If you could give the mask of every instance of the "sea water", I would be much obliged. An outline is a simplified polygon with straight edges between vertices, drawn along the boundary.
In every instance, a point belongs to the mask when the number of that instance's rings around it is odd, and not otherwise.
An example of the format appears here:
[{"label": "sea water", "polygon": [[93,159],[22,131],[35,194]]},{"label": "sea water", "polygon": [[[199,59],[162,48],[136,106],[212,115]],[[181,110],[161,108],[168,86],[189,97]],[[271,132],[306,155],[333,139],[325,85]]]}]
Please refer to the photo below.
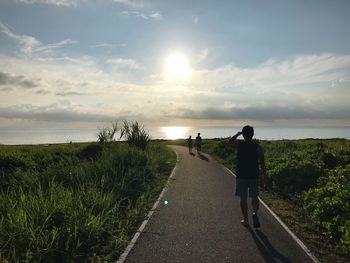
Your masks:
[{"label": "sea water", "polygon": [[[34,129],[19,130],[13,129],[0,129],[0,144],[14,145],[23,144],[41,144],[58,143],[81,142],[86,142],[97,141],[97,136],[98,128],[94,129],[61,129],[40,128]],[[317,138],[341,138],[350,139],[350,127],[292,127],[255,127],[255,138],[267,140],[292,139]],[[190,134],[194,139],[198,133],[201,133],[202,138],[220,138],[229,137],[235,134],[241,128],[229,127],[185,127],[181,126],[173,127],[155,127],[145,128],[149,133],[152,139],[170,139],[187,138]],[[117,133],[116,139],[119,138]]]}]

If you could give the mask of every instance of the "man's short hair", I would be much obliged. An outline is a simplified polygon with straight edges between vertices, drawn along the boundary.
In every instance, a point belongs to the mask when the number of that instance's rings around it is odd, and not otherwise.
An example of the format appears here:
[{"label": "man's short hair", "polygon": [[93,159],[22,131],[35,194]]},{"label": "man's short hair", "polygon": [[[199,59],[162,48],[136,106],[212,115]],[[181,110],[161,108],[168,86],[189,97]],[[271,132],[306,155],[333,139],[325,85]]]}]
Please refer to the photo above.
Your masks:
[{"label": "man's short hair", "polygon": [[247,139],[252,139],[252,138],[254,134],[254,128],[251,126],[247,125],[243,127],[242,132],[244,138]]}]

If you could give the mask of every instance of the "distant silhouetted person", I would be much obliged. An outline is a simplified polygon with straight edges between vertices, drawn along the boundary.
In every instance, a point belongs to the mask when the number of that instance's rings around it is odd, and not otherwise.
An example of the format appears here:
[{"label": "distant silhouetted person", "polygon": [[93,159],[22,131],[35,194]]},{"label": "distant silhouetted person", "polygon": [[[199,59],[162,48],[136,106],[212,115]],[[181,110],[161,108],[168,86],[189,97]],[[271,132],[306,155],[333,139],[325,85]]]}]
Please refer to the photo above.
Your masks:
[{"label": "distant silhouetted person", "polygon": [[202,139],[200,135],[200,134],[199,132],[195,140],[195,144],[197,152],[197,154],[200,154],[201,149]]},{"label": "distant silhouetted person", "polygon": [[[253,215],[252,217],[254,227],[260,227],[260,223],[257,214],[259,206],[258,192],[259,178],[259,164],[262,172],[261,175],[264,183],[266,180],[266,169],[263,150],[257,142],[253,140],[254,128],[248,125],[243,127],[242,132],[237,132],[237,134],[230,138],[228,144],[236,148],[237,150],[236,183],[236,190],[235,195],[240,197],[240,204],[243,217],[241,223],[246,226],[248,223],[248,207],[247,203],[248,191],[252,201]],[[244,141],[236,139],[243,133]]]},{"label": "distant silhouetted person", "polygon": [[188,147],[189,151],[189,153],[193,153],[192,152],[193,141],[190,135],[189,138],[187,140]]}]

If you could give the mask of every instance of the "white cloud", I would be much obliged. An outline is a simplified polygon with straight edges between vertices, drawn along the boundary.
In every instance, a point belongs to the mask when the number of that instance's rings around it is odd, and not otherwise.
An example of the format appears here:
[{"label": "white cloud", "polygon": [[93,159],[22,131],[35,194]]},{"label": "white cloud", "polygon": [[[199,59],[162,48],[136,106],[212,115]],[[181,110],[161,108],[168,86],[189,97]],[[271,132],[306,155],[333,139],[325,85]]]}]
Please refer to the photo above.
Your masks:
[{"label": "white cloud", "polygon": [[162,20],[163,18],[162,14],[158,12],[153,12],[155,13],[151,13],[149,16],[149,17],[154,19],[155,20]]},{"label": "white cloud", "polygon": [[45,45],[34,37],[26,35],[22,35],[16,34],[12,32],[9,27],[0,22],[0,31],[2,32],[10,38],[13,39],[19,43],[21,52],[27,55],[30,55],[34,53],[47,53],[66,45],[73,44],[77,43],[78,42],[70,39],[66,39],[56,43],[48,44]]},{"label": "white cloud", "polygon": [[149,3],[144,0],[113,0],[113,2],[127,6],[134,8],[141,8],[147,6],[145,5],[149,5],[147,4]]},{"label": "white cloud", "polygon": [[34,49],[34,52],[42,52],[53,51],[51,50],[56,49],[66,45],[74,44],[78,43],[77,41],[69,39],[66,39],[59,42],[45,45],[41,45],[41,46]]},{"label": "white cloud", "polygon": [[254,90],[261,92],[264,90],[285,90],[298,91],[298,89],[306,91],[315,88],[319,88],[323,85],[330,85],[331,81],[345,76],[350,77],[350,55],[345,56],[330,54],[321,54],[319,55],[303,55],[297,56],[289,60],[283,61],[270,60],[254,68],[241,68],[230,64],[211,70],[201,70],[195,71],[193,80],[200,87],[212,90],[215,89],[227,88],[232,91],[239,89],[242,90]]},{"label": "white cloud", "polygon": [[198,24],[199,21],[199,17],[196,15],[192,15],[192,19],[194,24]]},{"label": "white cloud", "polygon": [[121,12],[122,15],[129,16],[133,16],[142,18],[146,20],[154,20],[158,21],[163,20],[163,17],[161,13],[159,12],[155,12],[147,14],[142,12],[136,11],[131,11],[125,10]]},{"label": "white cloud", "polygon": [[16,0],[16,2],[28,4],[46,4],[60,6],[67,6],[65,7],[73,6],[77,6],[77,4],[82,0]]},{"label": "white cloud", "polygon": [[106,63],[111,64],[119,68],[124,68],[137,69],[141,69],[141,67],[135,60],[131,59],[116,58],[114,59],[108,59],[106,62]]},{"label": "white cloud", "polygon": [[21,46],[21,51],[26,54],[30,54],[31,53],[37,48],[42,46],[42,43],[34,37],[25,35],[19,35],[12,32],[7,26],[0,22],[0,26],[1,32],[2,32],[8,36],[8,37],[13,39],[17,41]]},{"label": "white cloud", "polygon": [[197,58],[199,63],[206,59],[208,55],[209,51],[207,48],[205,49],[200,50],[198,54],[197,53]]},{"label": "white cloud", "polygon": [[125,43],[114,44],[108,43],[101,42],[97,43],[93,45],[89,46],[92,48],[104,48],[119,47],[124,47],[129,46]]}]

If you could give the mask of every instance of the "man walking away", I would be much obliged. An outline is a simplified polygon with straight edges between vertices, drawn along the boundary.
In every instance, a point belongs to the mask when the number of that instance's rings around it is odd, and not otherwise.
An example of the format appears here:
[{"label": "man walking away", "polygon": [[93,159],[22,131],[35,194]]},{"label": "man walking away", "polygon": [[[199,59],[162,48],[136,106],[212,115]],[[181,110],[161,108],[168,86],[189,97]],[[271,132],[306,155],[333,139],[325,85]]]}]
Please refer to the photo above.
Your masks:
[{"label": "man walking away", "polygon": [[[253,141],[254,129],[248,125],[243,127],[242,132],[237,132],[237,134],[230,138],[228,145],[237,148],[236,186],[235,196],[240,196],[240,205],[243,216],[241,223],[246,226],[249,224],[248,219],[248,210],[247,206],[248,190],[251,198],[253,211],[252,220],[253,218],[253,226],[257,228],[260,227],[260,223],[257,214],[259,207],[258,191],[259,169],[259,164],[262,172],[261,174],[263,183],[266,181],[266,169],[263,150],[257,142]],[[244,141],[236,139],[243,133]]]},{"label": "man walking away", "polygon": [[200,135],[200,134],[199,132],[195,140],[195,144],[197,152],[197,154],[200,154],[201,148],[202,139]]},{"label": "man walking away", "polygon": [[192,148],[193,142],[191,136],[189,136],[189,138],[187,140],[188,147],[189,151],[189,153],[192,153]]}]

